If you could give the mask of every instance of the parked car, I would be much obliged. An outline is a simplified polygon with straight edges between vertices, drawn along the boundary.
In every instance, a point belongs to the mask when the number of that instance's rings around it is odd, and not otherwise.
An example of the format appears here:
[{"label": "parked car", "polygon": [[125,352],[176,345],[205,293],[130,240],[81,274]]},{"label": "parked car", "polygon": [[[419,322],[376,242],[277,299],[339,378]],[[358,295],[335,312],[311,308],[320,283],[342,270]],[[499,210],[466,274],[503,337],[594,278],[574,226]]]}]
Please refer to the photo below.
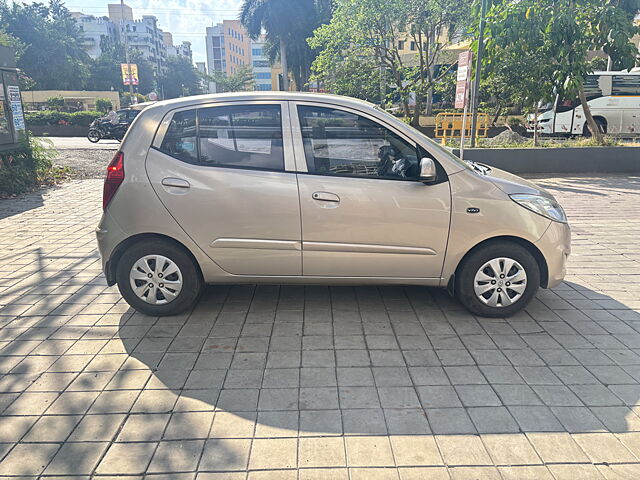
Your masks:
[{"label": "parked car", "polygon": [[540,287],[549,288],[561,283],[570,249],[570,231],[564,211],[549,192],[524,179],[483,165],[465,162],[414,129],[371,104],[350,98],[318,94],[254,92],[202,96],[159,102],[140,113],[108,168],[103,197],[104,212],[96,233],[108,285],[116,284],[126,301],[138,311],[151,315],[172,315],[193,307],[205,284],[394,284],[445,287],[473,314],[494,317],[509,316],[526,306]]}]

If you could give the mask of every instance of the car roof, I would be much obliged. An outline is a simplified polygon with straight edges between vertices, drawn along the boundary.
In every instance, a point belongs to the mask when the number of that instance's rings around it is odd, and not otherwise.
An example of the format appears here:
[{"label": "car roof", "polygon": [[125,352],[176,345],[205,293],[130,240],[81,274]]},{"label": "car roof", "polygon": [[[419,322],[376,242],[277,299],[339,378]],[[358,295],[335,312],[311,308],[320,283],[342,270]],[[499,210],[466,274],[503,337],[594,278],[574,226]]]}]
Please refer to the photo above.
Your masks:
[{"label": "car roof", "polygon": [[292,92],[269,91],[253,92],[237,92],[199,95],[168,100],[160,101],[147,108],[152,109],[163,109],[168,110],[211,103],[244,101],[248,102],[255,101],[309,101],[333,104],[350,107],[376,107],[374,104],[361,100],[350,97],[318,93]]}]

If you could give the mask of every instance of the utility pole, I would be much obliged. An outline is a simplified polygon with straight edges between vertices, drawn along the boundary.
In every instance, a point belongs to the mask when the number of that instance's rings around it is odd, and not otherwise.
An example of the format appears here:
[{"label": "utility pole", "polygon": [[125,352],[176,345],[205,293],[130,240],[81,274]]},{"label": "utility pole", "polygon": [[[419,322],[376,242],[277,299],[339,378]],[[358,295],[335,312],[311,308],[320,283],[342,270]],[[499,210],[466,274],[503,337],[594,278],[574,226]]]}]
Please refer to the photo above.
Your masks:
[{"label": "utility pole", "polygon": [[475,78],[472,93],[472,113],[471,136],[471,146],[473,149],[476,145],[476,138],[477,122],[479,99],[480,82],[481,78],[482,60],[484,49],[484,33],[486,20],[487,0],[481,0],[482,2],[478,44],[475,73]]},{"label": "utility pole", "polygon": [[125,59],[127,66],[127,75],[129,88],[130,98],[130,103],[138,103],[134,101],[135,100],[133,87],[131,71],[129,51],[128,44],[128,38],[125,26],[124,4],[124,0],[120,0],[121,10],[121,25],[124,38]]}]

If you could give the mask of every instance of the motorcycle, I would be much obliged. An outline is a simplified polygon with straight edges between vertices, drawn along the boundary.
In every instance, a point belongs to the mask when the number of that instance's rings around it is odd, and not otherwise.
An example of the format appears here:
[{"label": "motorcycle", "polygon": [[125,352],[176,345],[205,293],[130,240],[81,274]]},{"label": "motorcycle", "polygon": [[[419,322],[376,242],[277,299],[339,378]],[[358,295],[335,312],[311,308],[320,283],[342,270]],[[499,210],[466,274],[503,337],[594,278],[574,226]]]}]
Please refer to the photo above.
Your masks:
[{"label": "motorcycle", "polygon": [[87,136],[88,140],[93,143],[97,143],[102,139],[113,139],[121,141],[127,131],[128,125],[125,123],[112,124],[108,119],[100,118],[95,120],[90,124]]}]

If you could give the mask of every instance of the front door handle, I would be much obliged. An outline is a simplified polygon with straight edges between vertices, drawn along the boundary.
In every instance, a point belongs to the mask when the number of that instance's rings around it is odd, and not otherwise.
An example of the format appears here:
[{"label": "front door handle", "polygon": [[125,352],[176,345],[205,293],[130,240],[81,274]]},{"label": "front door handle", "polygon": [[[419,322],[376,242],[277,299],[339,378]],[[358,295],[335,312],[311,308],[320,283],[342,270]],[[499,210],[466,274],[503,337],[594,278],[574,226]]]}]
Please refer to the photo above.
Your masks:
[{"label": "front door handle", "polygon": [[314,192],[311,197],[315,200],[329,202],[334,202],[339,203],[340,199],[338,195],[328,192]]},{"label": "front door handle", "polygon": [[190,185],[188,181],[178,178],[171,177],[167,177],[162,180],[162,182],[161,182],[163,186],[180,188],[185,189],[189,189]]}]

